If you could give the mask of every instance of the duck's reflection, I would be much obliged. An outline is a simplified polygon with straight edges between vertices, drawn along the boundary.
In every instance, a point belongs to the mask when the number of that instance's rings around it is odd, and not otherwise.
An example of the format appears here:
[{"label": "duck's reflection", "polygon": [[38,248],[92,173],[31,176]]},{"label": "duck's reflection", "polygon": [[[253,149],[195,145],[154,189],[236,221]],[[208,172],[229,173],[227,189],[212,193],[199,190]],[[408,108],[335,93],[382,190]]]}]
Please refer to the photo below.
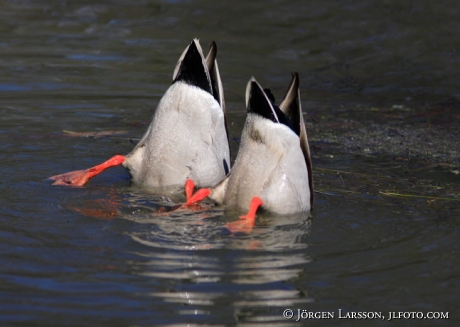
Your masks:
[{"label": "duck's reflection", "polygon": [[[136,193],[132,188],[128,190],[114,190],[113,194],[104,190],[106,197],[101,201],[92,202],[94,208],[89,206],[86,202],[95,198],[99,193],[95,191],[83,197],[78,202],[83,208],[95,210],[97,218],[115,218],[134,222],[126,233],[132,239],[135,250],[128,250],[135,256],[127,265],[133,274],[145,276],[150,279],[155,286],[151,289],[146,289],[147,294],[168,304],[169,311],[173,305],[174,312],[178,314],[178,322],[188,321],[209,322],[208,316],[218,310],[222,319],[230,311],[228,318],[236,322],[270,321],[289,323],[282,316],[282,311],[287,307],[298,307],[312,299],[306,290],[296,289],[296,280],[311,259],[308,253],[308,243],[312,220],[308,213],[283,216],[262,214],[257,217],[256,223],[250,233],[233,233],[225,226],[238,219],[240,213],[227,211],[206,203],[198,210],[184,209],[172,210],[182,198],[174,199],[152,195],[151,197],[144,192]],[[164,212],[158,209],[165,207]]]},{"label": "duck's reflection", "polygon": [[132,216],[124,217],[142,224],[140,230],[128,233],[133,241],[144,246],[137,253],[139,260],[130,264],[136,274],[147,276],[170,286],[164,290],[150,292],[150,295],[169,303],[177,304],[176,312],[188,316],[193,315],[200,316],[226,308],[232,307],[232,317],[238,321],[271,321],[288,322],[281,316],[282,308],[312,301],[306,291],[297,289],[293,283],[311,259],[306,252],[312,219],[306,214],[301,214],[286,216],[259,216],[255,227],[250,234],[232,234],[225,227],[225,222],[238,216],[224,212],[222,209],[209,208],[195,214],[189,212],[175,212],[168,217],[152,215]]}]

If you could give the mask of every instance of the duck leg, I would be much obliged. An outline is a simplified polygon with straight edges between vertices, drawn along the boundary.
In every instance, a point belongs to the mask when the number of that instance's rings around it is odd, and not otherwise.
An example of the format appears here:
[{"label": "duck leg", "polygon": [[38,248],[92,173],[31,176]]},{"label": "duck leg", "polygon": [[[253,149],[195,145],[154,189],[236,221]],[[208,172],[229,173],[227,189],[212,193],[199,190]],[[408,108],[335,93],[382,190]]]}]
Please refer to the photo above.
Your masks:
[{"label": "duck leg", "polygon": [[96,176],[104,171],[108,168],[120,165],[125,161],[125,157],[121,155],[116,155],[103,163],[85,170],[79,170],[61,174],[52,176],[53,177],[48,178],[54,181],[53,185],[78,186],[82,186],[90,179]]},{"label": "duck leg", "polygon": [[195,183],[191,179],[187,179],[186,183],[185,184],[185,191],[187,199],[186,204],[185,202],[184,206],[191,206],[196,204],[208,197],[210,193],[210,189],[206,188],[203,188],[199,189],[194,195],[193,192],[195,187]]},{"label": "duck leg", "polygon": [[251,199],[250,207],[247,214],[240,216],[240,220],[225,224],[227,228],[230,232],[235,233],[239,232],[246,233],[250,233],[252,230],[255,224],[256,213],[258,209],[263,203],[262,199],[256,196]]}]

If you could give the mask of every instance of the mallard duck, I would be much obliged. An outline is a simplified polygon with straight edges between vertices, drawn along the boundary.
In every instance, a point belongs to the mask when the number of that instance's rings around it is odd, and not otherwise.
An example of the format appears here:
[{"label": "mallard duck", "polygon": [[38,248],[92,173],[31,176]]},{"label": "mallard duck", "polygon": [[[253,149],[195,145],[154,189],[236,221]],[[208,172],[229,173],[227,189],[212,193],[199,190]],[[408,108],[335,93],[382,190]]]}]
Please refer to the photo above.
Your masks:
[{"label": "mallard duck", "polygon": [[313,192],[312,167],[307,134],[301,108],[299,88],[299,77],[297,73],[293,73],[291,82],[284,98],[279,107],[274,104],[274,97],[268,89],[263,89],[255,79],[251,78],[247,85],[246,94],[247,119],[242,133],[239,151],[231,172],[224,180],[210,190],[210,198],[219,204],[223,204],[228,208],[236,208],[249,211],[243,218],[253,219],[257,210],[260,206],[267,211],[280,214],[289,214],[311,210],[313,205]]},{"label": "mallard duck", "polygon": [[84,170],[71,172],[50,177],[54,181],[53,185],[61,185],[82,186],[90,179],[110,167],[122,164],[130,173],[135,184],[152,188],[182,190],[186,179],[193,179],[198,186],[205,187],[215,185],[229,173],[230,165],[230,155],[225,114],[225,104],[222,84],[216,59],[217,49],[215,42],[211,43],[209,53],[204,57],[199,41],[195,38],[183,52],[174,71],[172,84],[161,99],[155,112],[152,121],[143,137],[131,152],[125,156],[117,155],[100,165]]}]

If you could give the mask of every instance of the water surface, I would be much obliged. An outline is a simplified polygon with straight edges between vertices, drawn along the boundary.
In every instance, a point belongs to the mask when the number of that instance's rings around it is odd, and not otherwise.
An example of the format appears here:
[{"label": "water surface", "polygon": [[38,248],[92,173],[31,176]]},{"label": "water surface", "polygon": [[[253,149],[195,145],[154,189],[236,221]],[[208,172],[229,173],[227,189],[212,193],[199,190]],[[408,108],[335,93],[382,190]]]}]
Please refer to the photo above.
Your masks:
[{"label": "water surface", "polygon": [[[6,326],[141,326],[194,323],[220,325],[293,325],[297,315],[288,321],[282,316],[284,309],[333,312],[336,318],[314,321],[320,325],[433,326],[458,326],[459,278],[459,164],[455,139],[458,135],[459,27],[457,2],[343,1],[280,1],[236,3],[232,1],[142,1],[135,3],[121,1],[13,1],[0,3],[0,150],[2,179],[0,183],[0,322]],[[124,168],[113,168],[81,188],[52,187],[45,177],[98,164],[116,153],[128,153],[145,130],[159,100],[170,84],[176,61],[192,37],[200,37],[203,47],[214,39],[217,43],[219,64],[224,84],[233,157],[245,118],[244,90],[251,75],[281,99],[293,70],[300,73],[302,102],[312,148],[316,194],[315,211],[286,217],[261,214],[252,233],[232,235],[224,226],[239,214],[206,204],[204,208],[159,215],[156,209],[182,202],[183,197],[169,198],[132,186]],[[338,318],[338,310],[382,312],[387,318],[390,311],[449,312],[449,319],[431,320],[362,321]],[[87,137],[62,131],[120,133],[109,137]]]}]

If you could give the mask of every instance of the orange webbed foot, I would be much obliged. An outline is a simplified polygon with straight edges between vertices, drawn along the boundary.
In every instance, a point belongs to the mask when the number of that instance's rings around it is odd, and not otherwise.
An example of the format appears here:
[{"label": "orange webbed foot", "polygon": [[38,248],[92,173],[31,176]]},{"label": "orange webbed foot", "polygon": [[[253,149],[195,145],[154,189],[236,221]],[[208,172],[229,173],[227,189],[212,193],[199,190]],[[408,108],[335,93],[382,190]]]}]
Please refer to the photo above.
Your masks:
[{"label": "orange webbed foot", "polygon": [[155,213],[161,216],[170,216],[170,214],[178,210],[180,211],[184,209],[191,209],[189,208],[198,209],[203,209],[198,203],[206,198],[210,194],[210,190],[205,188],[198,190],[194,195],[193,193],[195,188],[195,184],[192,179],[187,179],[185,183],[185,187],[186,201],[184,204],[180,204],[176,205],[169,209],[162,207]]},{"label": "orange webbed foot", "polygon": [[53,185],[76,186],[76,187],[81,186],[82,186],[90,179],[89,177],[90,175],[87,168],[87,170],[79,170],[56,175],[48,178],[54,181]]},{"label": "orange webbed foot", "polygon": [[121,165],[125,161],[125,157],[121,155],[116,155],[108,160],[101,164],[85,170],[79,170],[61,174],[52,176],[53,177],[48,178],[54,181],[53,185],[76,186],[82,186],[90,179],[96,176],[111,167]]},{"label": "orange webbed foot", "polygon": [[188,179],[185,184],[185,191],[187,199],[186,203],[183,205],[187,207],[197,204],[209,196],[210,192],[210,189],[206,188],[202,188],[197,191],[197,192],[193,194],[194,188],[195,188],[195,184],[192,179]]},{"label": "orange webbed foot", "polygon": [[231,233],[250,233],[255,225],[256,213],[258,209],[263,203],[262,199],[256,196],[252,198],[249,210],[247,214],[240,216],[240,220],[225,224],[227,228]]}]

